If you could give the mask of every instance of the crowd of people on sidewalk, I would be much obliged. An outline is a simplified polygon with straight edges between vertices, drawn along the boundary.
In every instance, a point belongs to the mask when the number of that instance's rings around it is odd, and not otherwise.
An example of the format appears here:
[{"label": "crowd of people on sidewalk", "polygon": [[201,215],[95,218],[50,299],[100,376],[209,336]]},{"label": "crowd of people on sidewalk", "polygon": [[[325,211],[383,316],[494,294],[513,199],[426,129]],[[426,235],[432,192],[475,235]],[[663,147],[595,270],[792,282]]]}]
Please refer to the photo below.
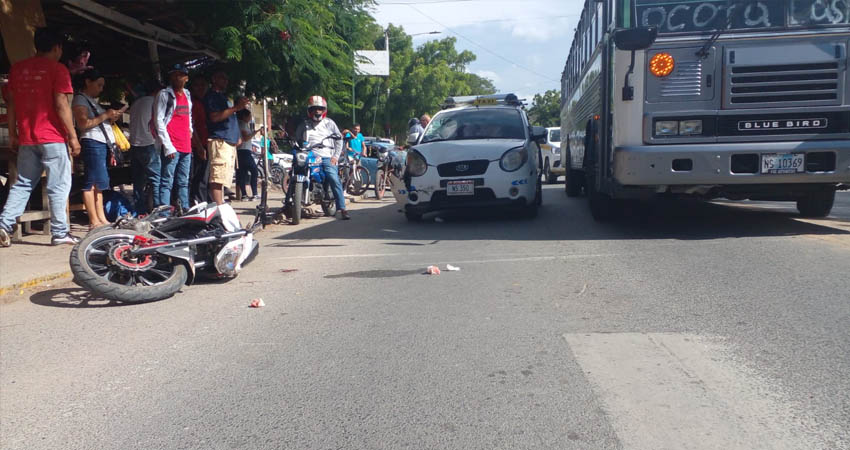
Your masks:
[{"label": "crowd of people on sidewalk", "polygon": [[103,193],[110,190],[109,167],[115,164],[120,151],[117,147],[123,135],[116,125],[125,112],[129,112],[129,152],[133,189],[133,206],[137,214],[143,214],[160,205],[174,204],[184,207],[200,202],[225,203],[225,188],[231,184],[238,163],[240,170],[238,183],[244,194],[245,184],[250,181],[253,197],[257,195],[257,167],[252,157],[238,154],[237,148],[250,151],[257,135],[266,136],[264,127],[254,129],[250,122],[249,99],[242,97],[233,102],[225,94],[229,81],[224,69],[216,69],[208,80],[200,74],[189,81],[189,71],[181,64],[174,65],[167,71],[167,87],[152,81],[144,84],[141,93],[130,107],[104,108],[98,100],[106,80],[98,70],[88,65],[89,52],[73,57],[66,65],[61,63],[64,37],[52,30],[42,27],[33,34],[37,55],[12,64],[4,95],[7,106],[10,148],[16,159],[18,173],[0,216],[0,248],[11,245],[11,234],[18,218],[23,214],[32,191],[46,172],[45,189],[49,200],[51,241],[54,245],[75,244],[79,239],[71,234],[66,212],[72,183],[72,157],[81,159],[84,167],[82,196],[91,229],[106,224]]}]

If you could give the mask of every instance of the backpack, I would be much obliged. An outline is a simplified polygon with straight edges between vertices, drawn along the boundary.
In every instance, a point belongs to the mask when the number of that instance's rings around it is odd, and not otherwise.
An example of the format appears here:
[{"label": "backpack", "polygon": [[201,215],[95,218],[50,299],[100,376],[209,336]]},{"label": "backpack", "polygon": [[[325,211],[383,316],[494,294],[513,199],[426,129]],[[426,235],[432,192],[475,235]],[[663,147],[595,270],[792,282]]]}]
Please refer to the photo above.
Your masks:
[{"label": "backpack", "polygon": [[[152,111],[151,118],[149,122],[149,128],[152,135],[158,140],[158,136],[156,124],[156,99],[162,90],[162,88],[154,94],[155,100],[152,105]],[[169,95],[166,107],[165,116],[168,116],[174,108],[175,104],[175,99]]]}]

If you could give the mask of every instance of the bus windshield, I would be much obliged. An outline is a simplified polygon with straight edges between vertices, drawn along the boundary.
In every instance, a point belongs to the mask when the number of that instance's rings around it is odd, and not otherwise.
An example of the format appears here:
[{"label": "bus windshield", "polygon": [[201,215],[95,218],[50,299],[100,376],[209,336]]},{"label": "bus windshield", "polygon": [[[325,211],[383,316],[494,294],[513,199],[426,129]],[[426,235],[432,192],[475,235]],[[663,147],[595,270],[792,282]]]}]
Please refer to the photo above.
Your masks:
[{"label": "bus windshield", "polygon": [[702,33],[719,29],[738,30],[789,29],[808,27],[843,26],[850,26],[850,0],[670,0],[636,0],[638,23],[642,26],[657,26],[660,33]]}]

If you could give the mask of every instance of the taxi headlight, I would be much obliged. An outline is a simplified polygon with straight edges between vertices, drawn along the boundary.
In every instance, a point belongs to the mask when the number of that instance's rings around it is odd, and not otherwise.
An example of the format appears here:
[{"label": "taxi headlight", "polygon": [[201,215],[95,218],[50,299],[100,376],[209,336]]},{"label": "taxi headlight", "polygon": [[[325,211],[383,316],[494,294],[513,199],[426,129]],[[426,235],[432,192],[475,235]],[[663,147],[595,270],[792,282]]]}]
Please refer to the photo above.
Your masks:
[{"label": "taxi headlight", "polygon": [[528,160],[528,153],[525,149],[525,147],[520,147],[511,149],[503,154],[499,162],[501,169],[507,172],[512,172],[521,168]]},{"label": "taxi headlight", "polygon": [[418,177],[422,176],[426,173],[427,169],[427,163],[424,157],[417,151],[411,151],[407,157],[407,173],[414,177]]}]

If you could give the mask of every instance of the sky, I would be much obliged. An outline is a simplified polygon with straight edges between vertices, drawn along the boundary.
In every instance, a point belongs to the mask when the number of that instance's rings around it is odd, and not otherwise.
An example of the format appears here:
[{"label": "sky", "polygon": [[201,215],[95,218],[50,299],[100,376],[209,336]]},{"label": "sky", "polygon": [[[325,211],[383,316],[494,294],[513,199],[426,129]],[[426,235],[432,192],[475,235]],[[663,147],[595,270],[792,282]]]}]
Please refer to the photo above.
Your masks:
[{"label": "sky", "polygon": [[560,76],[568,54],[571,40],[583,6],[583,0],[379,0],[373,14],[378,23],[385,27],[390,23],[402,26],[409,35],[439,31],[438,35],[413,36],[414,47],[428,41],[452,36],[457,38],[457,49],[469,49],[477,55],[477,60],[468,66],[469,71],[490,79],[501,93],[514,93],[531,103],[534,95],[550,89],[560,90]]}]

